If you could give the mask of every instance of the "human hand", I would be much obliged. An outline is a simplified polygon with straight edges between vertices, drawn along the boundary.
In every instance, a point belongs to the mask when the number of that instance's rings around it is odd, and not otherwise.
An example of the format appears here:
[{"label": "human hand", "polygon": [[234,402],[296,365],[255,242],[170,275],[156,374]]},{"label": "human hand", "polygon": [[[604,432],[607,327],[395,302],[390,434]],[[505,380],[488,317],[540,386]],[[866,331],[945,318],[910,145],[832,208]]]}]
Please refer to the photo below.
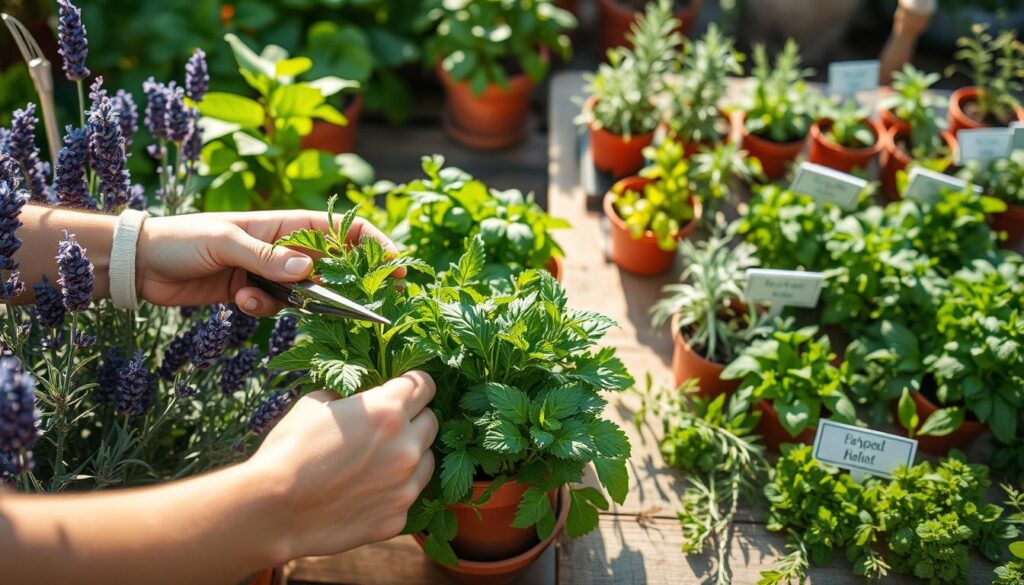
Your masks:
[{"label": "human hand", "polygon": [[[278,282],[294,282],[307,278],[313,267],[312,258],[305,253],[283,247],[273,248],[273,242],[297,229],[328,230],[327,213],[294,210],[235,213],[210,213],[150,218],[144,223],[137,247],[136,279],[140,297],[155,304],[192,306],[233,301],[245,312],[257,316],[273,315],[282,308],[281,303],[259,289],[247,285],[246,270]],[[397,253],[397,247],[381,231],[365,220],[357,217],[346,237],[346,241],[355,244],[365,235],[376,239],[390,252]],[[394,276],[403,277],[405,270],[400,268]]]},{"label": "human hand", "polygon": [[323,390],[303,397],[269,434],[257,452],[242,466],[249,466],[263,485],[279,486],[279,494],[265,512],[274,516],[269,525],[282,527],[281,561],[308,555],[332,554],[399,535],[405,525],[407,511],[430,479],[435,466],[431,447],[439,426],[434,413],[426,406],[435,395],[435,385],[428,375],[415,370],[375,388],[343,400],[332,400],[336,396]]}]

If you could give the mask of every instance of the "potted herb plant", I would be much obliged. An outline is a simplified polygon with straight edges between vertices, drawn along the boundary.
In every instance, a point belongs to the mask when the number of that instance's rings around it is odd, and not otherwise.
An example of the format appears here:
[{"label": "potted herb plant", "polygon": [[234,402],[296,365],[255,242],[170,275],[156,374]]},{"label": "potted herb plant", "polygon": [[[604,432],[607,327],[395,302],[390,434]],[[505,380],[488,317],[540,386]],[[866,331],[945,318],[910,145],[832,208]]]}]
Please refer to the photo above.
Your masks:
[{"label": "potted herb plant", "polygon": [[697,244],[687,240],[680,243],[679,253],[686,265],[679,282],[662,288],[665,295],[651,309],[653,326],[661,326],[670,320],[674,347],[672,363],[675,385],[680,386],[692,378],[697,382],[697,394],[711,398],[734,391],[739,385],[739,380],[721,380],[722,372],[747,346],[771,333],[770,318],[760,308],[745,299],[746,268],[758,266],[751,244],[740,243],[733,247],[728,237],[715,237]]},{"label": "potted herb plant", "polygon": [[770,64],[764,45],[755,45],[753,55],[754,67],[752,72],[754,79],[752,102],[745,110],[736,113],[738,123],[743,123],[742,147],[759,160],[767,178],[773,180],[781,178],[804,146],[813,118],[815,97],[804,82],[813,72],[801,66],[801,58],[796,43],[790,39],[775,59],[774,65]]},{"label": "potted herb plant", "polygon": [[[629,33],[633,26],[639,19],[646,6],[654,2],[651,0],[598,0],[598,16],[600,24],[600,47],[605,53],[610,49],[621,46],[632,46],[632,41],[629,37]],[[673,16],[677,22],[676,29],[682,36],[687,35],[698,16],[703,4],[703,0],[673,0],[672,4]]]},{"label": "potted herb plant", "polygon": [[678,56],[681,37],[675,29],[678,23],[671,15],[669,0],[649,3],[630,35],[633,49],[620,48],[609,51],[609,62],[600,65],[596,74],[588,76],[587,92],[589,97],[575,123],[587,126],[591,158],[596,168],[610,173],[615,177],[623,177],[636,172],[643,165],[643,149],[653,141],[654,133],[661,120],[661,112],[654,99],[664,88],[665,74],[671,70]]},{"label": "potted herb plant", "polygon": [[572,48],[565,32],[577,25],[571,13],[555,6],[551,0],[533,0],[529,2],[511,2],[503,0],[460,0],[455,2],[435,2],[428,15],[436,25],[435,33],[427,42],[425,54],[429,64],[435,65],[448,100],[445,112],[445,127],[450,136],[462,143],[478,149],[504,148],[521,140],[525,134],[529,103],[535,84],[543,80],[549,70],[549,53],[553,51],[566,58]]},{"label": "potted herb plant", "polygon": [[800,269],[817,271],[825,269],[829,262],[826,241],[827,236],[841,216],[841,210],[833,204],[818,205],[810,195],[800,194],[773,184],[755,187],[753,196],[745,214],[736,221],[736,233],[754,246],[754,253],[763,267],[790,270]]},{"label": "potted herb plant", "polygon": [[781,329],[772,333],[771,337],[753,343],[720,374],[722,379],[738,379],[742,382],[734,397],[762,412],[760,430],[766,446],[777,451],[782,443],[812,442],[819,419],[827,413],[832,420],[852,424],[858,420],[853,403],[847,395],[839,368],[834,365],[835,356],[831,351],[829,339],[825,336],[817,337],[818,327],[810,326],[794,330]]},{"label": "potted herb plant", "polygon": [[883,88],[883,96],[878,105],[879,122],[886,131],[895,126],[908,126],[906,121],[911,112],[919,108],[921,103],[933,109],[943,108],[948,104],[945,99],[930,91],[931,86],[940,80],[941,76],[937,73],[925,73],[907,62],[902,69],[893,73],[893,80],[891,88]]},{"label": "potted herb plant", "polygon": [[682,145],[667,138],[656,147],[648,147],[644,152],[652,161],[638,176],[621,179],[604,197],[604,211],[610,222],[610,257],[620,268],[639,275],[648,276],[662,273],[672,265],[678,240],[688,236],[698,224],[701,214],[701,203],[692,195],[688,177],[688,166],[684,156]]},{"label": "potted herb plant", "polygon": [[[759,160],[750,156],[733,141],[717,144],[710,148],[704,148],[689,158],[689,177],[692,189],[702,203],[704,219],[710,226],[717,227],[725,222],[724,206],[739,204],[733,198],[734,188],[739,181],[750,185],[753,181],[763,179],[763,174]],[[684,144],[684,156],[686,156],[686,148]]]},{"label": "potted herb plant", "polygon": [[958,49],[955,56],[963,65],[950,67],[950,73],[959,71],[970,77],[973,85],[959,89],[951,95],[948,113],[948,130],[955,136],[960,129],[971,129],[992,126],[1005,126],[1014,121],[1024,121],[1024,111],[1018,97],[1024,89],[1021,72],[1024,67],[1024,45],[1018,40],[1015,30],[1005,30],[996,35],[989,32],[987,24],[978,23],[972,26],[972,36],[958,38],[957,43]]},{"label": "potted herb plant", "polygon": [[826,107],[825,117],[812,124],[810,131],[811,139],[808,160],[843,172],[866,171],[870,163],[881,151],[883,145],[882,138],[882,131],[868,116],[869,112],[854,101],[850,100],[841,106]]},{"label": "potted herb plant", "polygon": [[1024,235],[1024,150],[1016,149],[1008,157],[994,160],[983,167],[976,161],[971,161],[957,174],[969,183],[981,186],[988,195],[1002,200],[1006,205],[1005,211],[994,213],[991,219],[992,228],[1006,234],[1006,238],[1001,241],[1001,245],[1009,249],[1016,249]]}]

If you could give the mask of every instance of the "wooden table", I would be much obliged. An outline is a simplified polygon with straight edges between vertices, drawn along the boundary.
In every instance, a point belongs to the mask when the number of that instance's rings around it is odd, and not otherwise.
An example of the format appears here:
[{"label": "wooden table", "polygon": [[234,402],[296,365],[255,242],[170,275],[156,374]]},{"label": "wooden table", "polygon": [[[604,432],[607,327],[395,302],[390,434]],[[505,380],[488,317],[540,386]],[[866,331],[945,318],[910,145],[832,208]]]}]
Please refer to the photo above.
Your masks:
[{"label": "wooden table", "polygon": [[[601,515],[599,528],[580,539],[561,538],[553,558],[542,560],[522,582],[536,584],[557,580],[558,585],[652,584],[673,585],[710,582],[715,571],[714,554],[686,555],[681,552],[681,533],[675,513],[685,479],[662,462],[652,429],[660,428],[660,421],[647,420],[642,434],[632,425],[638,398],[624,393],[611,397],[605,415],[626,430],[634,449],[630,463],[630,490],[626,502]],[[572,122],[578,109],[571,97],[582,95],[582,74],[569,70],[552,78],[549,108],[548,177],[547,198],[552,214],[569,219],[573,227],[557,237],[567,253],[563,280],[572,306],[599,311],[617,320],[621,328],[611,331],[605,341],[613,346],[639,382],[650,372],[655,385],[671,385],[671,340],[667,330],[652,330],[648,312],[663,286],[678,276],[678,266],[663,277],[642,278],[623,273],[605,259],[602,216],[586,210],[584,190],[579,186],[578,133]],[[333,557],[301,560],[293,564],[292,582],[420,585],[450,583],[450,579],[427,560],[410,537],[405,536]],[[729,561],[735,585],[756,584],[760,573],[784,552],[785,536],[765,530],[763,510],[740,510]],[[835,584],[862,583],[840,553],[829,568],[811,568],[809,582]],[[991,565],[975,558],[971,583],[990,583]],[[892,577],[886,583],[915,583],[908,578]],[[533,152],[519,151],[516,160],[536,156]],[[526,147],[531,151],[537,143],[533,138]]]}]

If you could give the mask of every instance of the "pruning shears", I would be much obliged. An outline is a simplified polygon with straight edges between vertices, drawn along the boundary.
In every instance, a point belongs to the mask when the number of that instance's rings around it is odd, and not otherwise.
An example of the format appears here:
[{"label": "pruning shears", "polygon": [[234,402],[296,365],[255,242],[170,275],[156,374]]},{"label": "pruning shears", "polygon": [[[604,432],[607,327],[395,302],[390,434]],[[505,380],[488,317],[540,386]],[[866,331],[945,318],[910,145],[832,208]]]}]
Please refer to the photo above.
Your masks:
[{"label": "pruning shears", "polygon": [[390,320],[362,305],[310,280],[305,280],[292,283],[281,283],[270,280],[248,271],[247,276],[249,284],[262,290],[278,300],[292,306],[316,313],[376,323],[391,326]]}]

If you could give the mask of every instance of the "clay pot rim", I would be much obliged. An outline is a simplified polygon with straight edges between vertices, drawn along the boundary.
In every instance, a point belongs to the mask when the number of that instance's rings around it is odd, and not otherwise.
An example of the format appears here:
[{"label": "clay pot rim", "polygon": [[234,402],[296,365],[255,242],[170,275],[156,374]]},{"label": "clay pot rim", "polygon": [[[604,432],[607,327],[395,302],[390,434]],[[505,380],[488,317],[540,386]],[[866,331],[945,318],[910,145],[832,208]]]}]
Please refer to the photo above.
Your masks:
[{"label": "clay pot rim", "polygon": [[[657,126],[651,131],[641,134],[631,134],[628,139],[624,134],[618,134],[601,127],[596,126],[593,117],[587,123],[588,128],[591,132],[602,133],[607,135],[616,137],[628,144],[634,140],[653,140],[654,135],[657,130]],[[586,100],[583,107],[584,112],[592,111],[594,105],[597,101],[596,96],[591,95]],[[665,122],[659,120],[658,126]]]},{"label": "clay pot rim", "polygon": [[883,129],[880,124],[869,118],[860,120],[868,125],[875,138],[873,145],[865,147],[851,148],[840,144],[828,138],[826,127],[830,127],[832,120],[825,118],[821,118],[811,125],[809,136],[823,147],[837,154],[844,155],[871,156],[880,153],[883,147]]},{"label": "clay pot rim", "polygon": [[[893,126],[885,132],[884,140],[886,143],[882,149],[891,152],[893,157],[902,164],[908,164],[914,159],[910,153],[907,153],[898,147],[896,140],[899,136],[910,132],[910,128],[908,124],[907,126]],[[956,140],[948,131],[942,130],[941,135],[950,151],[949,156],[955,160],[958,147]]]},{"label": "clay pot rim", "polygon": [[[496,561],[474,561],[458,559],[458,566],[454,567],[443,566],[447,570],[460,573],[476,575],[487,575],[502,574],[512,567],[521,564],[525,567],[535,560],[561,533],[567,521],[570,506],[569,499],[569,485],[563,484],[558,490],[557,502],[559,507],[555,525],[550,535],[526,551],[513,557]],[[421,547],[425,539],[424,532],[412,534]],[[491,483],[488,481],[474,482],[474,486],[478,483]]]},{"label": "clay pot rim", "polygon": [[778,142],[768,139],[762,137],[749,131],[745,125],[746,111],[737,109],[732,114],[735,119],[735,123],[740,129],[739,134],[741,139],[746,139],[758,141],[769,148],[781,151],[787,151],[795,149],[798,151],[802,149],[810,134],[810,129],[803,137],[793,141],[785,142]]},{"label": "clay pot rim", "polygon": [[[532,90],[536,83],[524,72],[511,76],[507,76],[507,86],[503,88],[497,82],[489,82],[485,87],[484,91],[478,95],[469,86],[469,80],[455,80],[442,65],[442,59],[438,58],[435,63],[435,71],[443,85],[452,87],[465,85],[472,96],[479,100],[485,100],[499,96],[507,95],[515,92],[514,86],[520,86],[524,85]],[[542,62],[550,63],[550,51],[547,46],[540,45],[539,50]]]},{"label": "clay pot rim", "polygon": [[[921,417],[920,425],[923,425],[925,419],[942,406],[936,404],[926,397],[919,391],[909,393],[911,398],[914,402],[919,415],[926,415]],[[970,420],[965,417],[963,421],[959,427],[950,433],[962,430],[970,432],[982,432],[988,429],[988,424],[978,420]],[[902,426],[897,417],[897,423],[902,429]],[[950,435],[943,435],[948,437]]]},{"label": "clay pot rim", "polygon": [[561,283],[564,272],[564,256],[552,255],[549,260],[545,265],[544,269],[551,273],[557,282]]},{"label": "clay pot rim", "polygon": [[[976,128],[988,128],[997,127],[983,121],[979,121],[968,115],[963,109],[961,104],[972,100],[976,101],[981,89],[978,86],[970,85],[959,88],[950,95],[948,110],[951,117],[960,117],[974,124]],[[1016,105],[1014,109],[1017,121],[1024,121],[1024,108],[1020,105]]]},{"label": "clay pot rim", "polygon": [[[637,179],[644,181],[644,187],[655,180],[635,175],[619,179],[605,195],[603,203],[604,210],[609,219],[617,228],[629,232],[629,228],[618,214],[612,202],[612,193],[620,183]],[[702,204],[691,191],[689,199],[693,213],[693,218],[679,229],[675,235],[674,239],[679,240],[688,236],[696,227],[702,216]],[[657,240],[653,231],[648,229],[644,233],[638,240]]]},{"label": "clay pot rim", "polygon": [[679,326],[679,314],[677,313],[672,316],[671,324],[673,341],[685,350],[694,356],[700,361],[709,366],[724,370],[729,365],[714,361],[709,359],[699,353],[688,343],[688,339],[682,336],[682,332]]}]

